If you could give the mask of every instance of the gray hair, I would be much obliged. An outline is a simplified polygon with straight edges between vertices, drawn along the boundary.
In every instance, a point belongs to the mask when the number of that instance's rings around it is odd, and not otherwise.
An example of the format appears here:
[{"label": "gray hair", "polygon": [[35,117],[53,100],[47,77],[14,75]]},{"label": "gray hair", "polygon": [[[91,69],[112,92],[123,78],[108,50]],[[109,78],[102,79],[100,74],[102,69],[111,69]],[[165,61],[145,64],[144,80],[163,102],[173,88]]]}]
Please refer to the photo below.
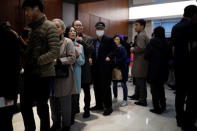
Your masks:
[{"label": "gray hair", "polygon": [[66,26],[64,22],[60,19],[56,19],[58,18],[54,19],[53,18],[52,22],[57,22],[55,21],[59,22],[64,32],[65,32]]}]

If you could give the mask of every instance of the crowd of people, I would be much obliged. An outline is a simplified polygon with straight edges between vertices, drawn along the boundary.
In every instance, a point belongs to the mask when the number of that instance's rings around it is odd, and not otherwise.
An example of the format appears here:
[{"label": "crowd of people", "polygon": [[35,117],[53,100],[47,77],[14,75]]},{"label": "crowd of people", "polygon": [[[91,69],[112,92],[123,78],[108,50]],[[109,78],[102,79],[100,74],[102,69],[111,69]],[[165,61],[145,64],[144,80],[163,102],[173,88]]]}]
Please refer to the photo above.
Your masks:
[{"label": "crowd of people", "polygon": [[[2,49],[9,49],[5,58],[5,54],[1,54],[2,66],[5,71],[2,71],[2,85],[0,89],[0,117],[1,129],[8,131],[13,131],[12,122],[12,118],[16,108],[16,103],[18,92],[18,85],[19,77],[24,76],[24,86],[20,94],[20,110],[24,121],[25,131],[35,131],[36,128],[32,106],[37,106],[37,113],[40,119],[40,131],[69,131],[71,126],[75,123],[75,115],[80,112],[80,106],[79,102],[81,90],[83,88],[84,96],[84,109],[83,118],[90,118],[90,111],[98,110],[103,111],[104,117],[109,115],[113,112],[112,103],[118,102],[118,92],[117,85],[120,81],[123,91],[123,97],[120,106],[124,107],[128,105],[128,98],[136,101],[135,104],[141,106],[147,106],[147,83],[149,83],[151,91],[153,108],[149,112],[160,114],[166,110],[166,102],[164,85],[168,79],[169,68],[172,63],[175,70],[176,90],[176,95],[175,102],[177,125],[186,131],[196,131],[195,123],[197,116],[195,103],[196,97],[196,88],[195,75],[197,72],[195,60],[196,56],[197,48],[196,44],[197,40],[196,34],[197,28],[197,7],[194,5],[186,6],[183,17],[181,21],[173,27],[170,42],[165,38],[165,29],[160,26],[155,28],[151,40],[147,35],[145,31],[146,21],[141,19],[135,21],[135,30],[137,34],[132,45],[126,42],[127,38],[116,34],[113,38],[105,35],[105,23],[99,22],[95,23],[95,28],[97,37],[93,38],[83,33],[83,23],[79,20],[75,20],[71,26],[66,26],[62,20],[57,18],[49,21],[43,12],[43,4],[38,0],[25,0],[22,6],[29,23],[28,28],[29,35],[25,35],[24,39],[13,30],[8,22],[5,22],[0,25],[0,35],[2,42]],[[132,76],[135,87],[135,91],[132,96],[128,96],[128,91],[127,84],[131,52],[134,56],[132,71]],[[90,107],[91,98],[90,91],[91,84],[93,84],[96,103],[94,107]],[[51,116],[53,124],[50,128],[50,119],[48,101],[50,102]],[[113,89],[111,92],[111,83]]]}]

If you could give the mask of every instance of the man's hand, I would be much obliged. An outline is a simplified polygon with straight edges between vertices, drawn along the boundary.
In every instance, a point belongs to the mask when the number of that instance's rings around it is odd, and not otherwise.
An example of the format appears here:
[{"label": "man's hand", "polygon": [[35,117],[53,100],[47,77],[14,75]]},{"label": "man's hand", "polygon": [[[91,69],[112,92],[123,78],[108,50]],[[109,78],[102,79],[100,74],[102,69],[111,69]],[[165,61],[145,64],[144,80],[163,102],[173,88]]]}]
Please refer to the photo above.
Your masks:
[{"label": "man's hand", "polygon": [[92,65],[93,63],[93,62],[92,58],[89,58],[89,64]]},{"label": "man's hand", "polygon": [[110,58],[108,57],[106,57],[106,61],[109,62],[110,60]]},{"label": "man's hand", "polygon": [[130,47],[130,52],[133,53],[134,53],[134,47],[132,47],[131,49]]},{"label": "man's hand", "polygon": [[57,60],[55,58],[54,63],[54,65],[57,65]]},{"label": "man's hand", "polygon": [[82,37],[78,37],[77,36],[76,41],[82,41],[84,39]]},{"label": "man's hand", "polygon": [[17,32],[12,29],[11,28],[11,32],[12,32],[16,35],[17,39],[19,36]]}]

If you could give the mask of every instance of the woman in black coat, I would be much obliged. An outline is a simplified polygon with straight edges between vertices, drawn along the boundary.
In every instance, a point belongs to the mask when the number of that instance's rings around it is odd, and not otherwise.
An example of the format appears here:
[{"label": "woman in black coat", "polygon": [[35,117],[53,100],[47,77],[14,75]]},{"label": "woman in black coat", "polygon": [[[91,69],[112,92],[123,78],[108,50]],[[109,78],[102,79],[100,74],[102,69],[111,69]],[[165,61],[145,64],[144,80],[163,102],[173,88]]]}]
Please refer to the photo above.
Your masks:
[{"label": "woman in black coat", "polygon": [[[124,106],[128,105],[127,101],[128,91],[126,83],[128,79],[128,73],[126,59],[127,61],[127,52],[125,48],[122,44],[123,44],[122,38],[118,35],[117,34],[114,38],[114,41],[117,47],[116,50],[115,49],[113,56],[114,54],[114,67],[120,69],[122,76],[122,80],[120,81],[123,89],[123,98],[124,96],[122,103],[121,101],[121,106]],[[113,102],[117,102],[118,91],[117,90],[117,84],[119,81],[114,80],[113,83],[113,91],[114,97]]]},{"label": "woman in black coat", "polygon": [[153,33],[154,37],[150,42],[147,47],[145,51],[145,59],[149,61],[148,74],[148,82],[150,83],[152,96],[153,107],[154,108],[150,110],[151,112],[159,114],[166,110],[166,103],[164,87],[164,83],[167,81],[168,77],[168,73],[169,67],[168,63],[170,59],[171,53],[170,47],[165,37],[165,30],[163,27],[159,26],[160,27],[155,28]]}]

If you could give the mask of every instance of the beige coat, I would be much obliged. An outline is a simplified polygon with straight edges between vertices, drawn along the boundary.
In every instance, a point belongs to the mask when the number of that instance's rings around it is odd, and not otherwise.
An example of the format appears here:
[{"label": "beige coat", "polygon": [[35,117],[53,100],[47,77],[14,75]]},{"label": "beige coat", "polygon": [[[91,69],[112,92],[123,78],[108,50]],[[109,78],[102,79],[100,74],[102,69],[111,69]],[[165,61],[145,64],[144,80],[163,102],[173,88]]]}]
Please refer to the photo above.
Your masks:
[{"label": "beige coat", "polygon": [[72,64],[74,64],[76,59],[75,52],[74,44],[73,43],[70,39],[66,38],[64,38],[64,41],[60,48],[60,61],[64,64],[68,64],[70,65],[69,70],[69,76],[66,78],[56,78],[55,81],[54,85],[55,91],[55,96],[58,97],[66,96],[70,95],[75,94],[77,93],[76,84],[74,78],[74,70]]},{"label": "beige coat", "polygon": [[137,36],[136,46],[134,48],[134,60],[132,70],[132,76],[138,78],[145,78],[147,77],[148,63],[144,58],[144,52],[146,47],[149,42],[149,39],[145,31],[140,32]]}]

